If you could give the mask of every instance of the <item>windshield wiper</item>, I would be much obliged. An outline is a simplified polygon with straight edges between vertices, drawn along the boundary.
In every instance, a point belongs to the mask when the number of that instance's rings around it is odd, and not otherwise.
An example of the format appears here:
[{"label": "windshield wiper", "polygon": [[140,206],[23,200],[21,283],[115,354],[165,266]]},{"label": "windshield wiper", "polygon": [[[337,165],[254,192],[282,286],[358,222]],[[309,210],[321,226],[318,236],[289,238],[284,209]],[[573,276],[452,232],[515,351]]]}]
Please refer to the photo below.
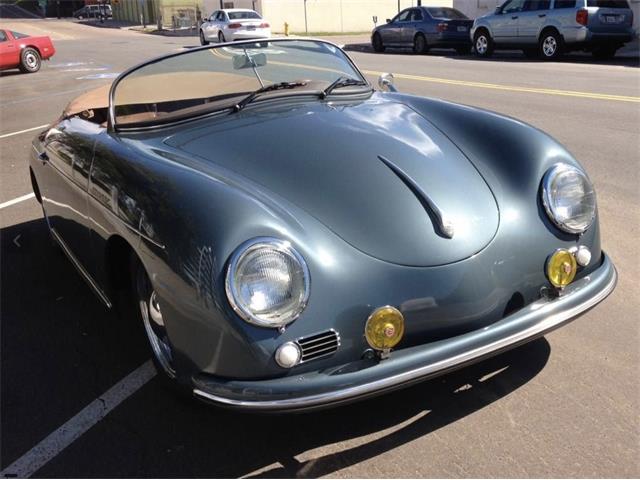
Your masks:
[{"label": "windshield wiper", "polygon": [[369,85],[365,81],[353,78],[352,77],[340,76],[328,86],[324,89],[320,96],[323,99],[327,97],[334,89],[342,87],[351,86],[364,86]]},{"label": "windshield wiper", "polygon": [[238,112],[242,110],[246,105],[250,103],[261,94],[272,91],[289,89],[293,89],[297,87],[306,86],[308,82],[299,81],[295,82],[281,82],[262,87],[256,90],[245,97],[234,106],[234,112]]}]

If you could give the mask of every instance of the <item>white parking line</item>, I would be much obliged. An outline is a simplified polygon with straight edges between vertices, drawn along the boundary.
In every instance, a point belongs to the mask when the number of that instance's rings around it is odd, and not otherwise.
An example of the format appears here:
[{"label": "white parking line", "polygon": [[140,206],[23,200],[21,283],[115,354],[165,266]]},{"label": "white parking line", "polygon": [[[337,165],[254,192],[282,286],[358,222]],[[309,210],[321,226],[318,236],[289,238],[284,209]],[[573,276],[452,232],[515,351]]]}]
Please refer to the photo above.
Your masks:
[{"label": "white parking line", "polygon": [[0,135],[0,139],[2,139],[10,137],[24,133],[32,132],[33,131],[46,128],[50,124],[46,124],[42,125],[18,131]]},{"label": "white parking line", "polygon": [[156,375],[156,371],[150,359],[124,378],[88,405],[76,415],[44,439],[29,451],[1,472],[0,477],[11,477],[26,478],[32,475],[102,419],[111,411],[126,399],[142,387]]},{"label": "white parking line", "polygon": [[35,197],[34,193],[30,193],[13,199],[6,202],[0,204],[0,209],[2,209],[29,199]]}]

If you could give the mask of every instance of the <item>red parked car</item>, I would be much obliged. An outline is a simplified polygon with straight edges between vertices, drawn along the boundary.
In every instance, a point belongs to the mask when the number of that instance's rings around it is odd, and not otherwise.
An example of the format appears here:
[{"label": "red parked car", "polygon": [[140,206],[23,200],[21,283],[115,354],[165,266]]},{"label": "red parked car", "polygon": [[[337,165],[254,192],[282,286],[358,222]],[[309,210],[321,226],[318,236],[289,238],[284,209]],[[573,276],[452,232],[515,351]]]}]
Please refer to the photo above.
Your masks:
[{"label": "red parked car", "polygon": [[32,36],[4,29],[0,29],[0,70],[18,68],[25,73],[33,73],[39,71],[43,59],[47,60],[54,55],[55,49],[51,40],[48,36]]}]

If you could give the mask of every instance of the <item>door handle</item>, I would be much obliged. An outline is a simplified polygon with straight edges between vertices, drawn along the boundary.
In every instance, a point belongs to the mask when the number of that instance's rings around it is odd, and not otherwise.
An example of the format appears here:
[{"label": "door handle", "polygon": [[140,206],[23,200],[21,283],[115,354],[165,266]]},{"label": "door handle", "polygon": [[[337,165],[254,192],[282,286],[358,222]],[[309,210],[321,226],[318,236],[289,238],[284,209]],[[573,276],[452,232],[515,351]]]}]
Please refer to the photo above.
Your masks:
[{"label": "door handle", "polygon": [[512,16],[511,19],[518,19],[518,16]]},{"label": "door handle", "polygon": [[541,18],[546,17],[546,14],[539,14],[538,17]]},{"label": "door handle", "polygon": [[49,161],[49,157],[45,150],[38,155],[38,157],[43,163],[43,164],[48,162]]}]

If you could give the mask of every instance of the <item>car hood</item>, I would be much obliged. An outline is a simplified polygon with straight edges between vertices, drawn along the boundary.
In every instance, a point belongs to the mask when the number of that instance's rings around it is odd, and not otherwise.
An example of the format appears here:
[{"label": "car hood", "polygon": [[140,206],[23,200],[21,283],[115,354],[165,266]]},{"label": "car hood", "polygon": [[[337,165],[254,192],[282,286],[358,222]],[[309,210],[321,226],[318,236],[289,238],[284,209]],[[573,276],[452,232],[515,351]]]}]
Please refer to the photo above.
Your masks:
[{"label": "car hood", "polygon": [[[380,260],[409,266],[434,266],[455,262],[472,256],[487,246],[496,233],[499,222],[499,211],[491,190],[474,166],[450,140],[426,119],[406,104],[387,100],[376,100],[375,96],[368,101],[345,105],[317,102],[277,108],[257,105],[238,114],[175,134],[165,139],[165,143],[188,154],[227,168],[263,186],[308,212],[355,248]],[[438,213],[453,225],[453,235],[446,235],[439,222]]]}]

